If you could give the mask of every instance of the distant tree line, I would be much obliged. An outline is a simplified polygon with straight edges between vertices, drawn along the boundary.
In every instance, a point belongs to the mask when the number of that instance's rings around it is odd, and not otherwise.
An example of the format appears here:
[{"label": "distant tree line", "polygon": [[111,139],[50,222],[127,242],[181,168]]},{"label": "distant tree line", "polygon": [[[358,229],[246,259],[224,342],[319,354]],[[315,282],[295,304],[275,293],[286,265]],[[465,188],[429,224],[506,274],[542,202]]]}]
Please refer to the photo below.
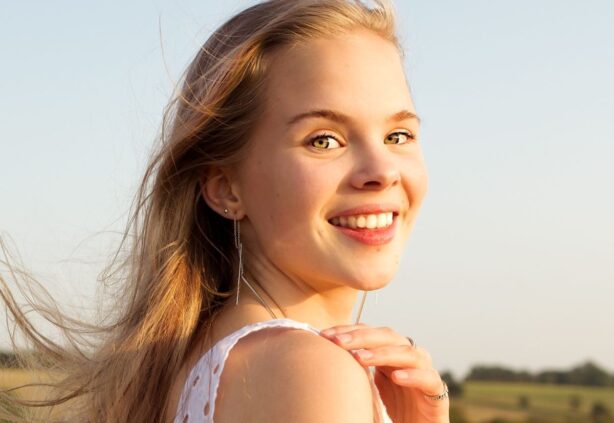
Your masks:
[{"label": "distant tree line", "polygon": [[15,368],[20,367],[19,361],[17,359],[15,355],[15,354],[8,352],[0,351],[0,368]]},{"label": "distant tree line", "polygon": [[[590,360],[569,370],[545,370],[533,373],[525,370],[518,371],[502,366],[475,365],[463,381],[491,381],[541,383],[548,384],[594,386],[595,387],[614,386],[614,374],[610,374]],[[0,351],[0,368],[16,368],[21,366],[14,353]],[[451,394],[462,395],[462,381],[457,381],[451,372],[443,372],[442,377],[447,382]]]},{"label": "distant tree line", "polygon": [[478,365],[473,367],[465,379],[467,381],[491,381],[514,382],[523,382],[566,385],[578,385],[599,387],[610,386],[614,386],[614,375],[609,373],[592,362],[588,361],[569,370],[545,370],[533,373],[523,370],[518,371],[508,368],[500,366],[490,366]]},{"label": "distant tree line", "polygon": [[[36,352],[28,351],[20,351],[20,359],[15,353],[6,351],[0,350],[0,369],[5,368],[23,368],[26,363],[32,364],[35,363],[35,366],[46,367],[51,367],[53,364],[49,358]],[[3,423],[1,419],[0,423]]]}]

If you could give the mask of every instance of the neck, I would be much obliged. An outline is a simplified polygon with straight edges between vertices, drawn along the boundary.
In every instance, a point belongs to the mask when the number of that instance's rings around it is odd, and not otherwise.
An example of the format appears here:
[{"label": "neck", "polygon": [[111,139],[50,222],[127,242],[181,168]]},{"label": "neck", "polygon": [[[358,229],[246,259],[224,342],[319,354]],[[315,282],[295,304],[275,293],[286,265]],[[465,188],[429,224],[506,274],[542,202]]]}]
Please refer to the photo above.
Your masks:
[{"label": "neck", "polygon": [[241,284],[239,304],[243,310],[250,310],[250,314],[255,314],[260,318],[273,318],[260,300],[263,300],[278,318],[284,317],[307,323],[319,329],[323,329],[333,326],[353,323],[352,312],[358,293],[356,289],[341,285],[323,288],[312,281],[306,281],[300,278],[287,276],[270,264],[259,260],[250,260],[249,273],[245,273],[245,278],[259,295],[260,299],[243,280]]}]

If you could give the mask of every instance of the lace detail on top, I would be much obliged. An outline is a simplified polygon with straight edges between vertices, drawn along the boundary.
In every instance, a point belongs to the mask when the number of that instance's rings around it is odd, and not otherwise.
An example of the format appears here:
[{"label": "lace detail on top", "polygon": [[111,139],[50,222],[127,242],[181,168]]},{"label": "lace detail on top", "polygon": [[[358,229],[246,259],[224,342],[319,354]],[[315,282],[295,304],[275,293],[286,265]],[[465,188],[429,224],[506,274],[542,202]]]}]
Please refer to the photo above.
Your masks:
[{"label": "lace detail on top", "polygon": [[[251,333],[265,328],[276,327],[285,327],[309,331],[319,335],[319,330],[306,323],[284,318],[254,323],[243,327],[220,340],[202,356],[190,371],[181,394],[174,423],[213,423],[214,409],[217,396],[217,390],[225,362],[231,350],[240,339]],[[382,414],[384,423],[392,423],[378,394],[376,394]],[[373,390],[378,391],[370,377]]]}]

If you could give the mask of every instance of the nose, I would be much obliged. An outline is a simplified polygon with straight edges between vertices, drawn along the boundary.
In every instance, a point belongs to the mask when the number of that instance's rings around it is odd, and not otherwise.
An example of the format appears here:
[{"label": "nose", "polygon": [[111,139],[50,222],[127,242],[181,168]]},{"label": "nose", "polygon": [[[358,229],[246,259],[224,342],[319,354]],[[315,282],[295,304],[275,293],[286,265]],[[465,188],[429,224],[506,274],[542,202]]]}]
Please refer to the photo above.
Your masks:
[{"label": "nose", "polygon": [[362,189],[381,190],[399,183],[400,177],[399,161],[395,159],[395,155],[386,144],[380,143],[376,145],[367,146],[356,151],[356,165],[351,177],[351,184],[358,189]]}]

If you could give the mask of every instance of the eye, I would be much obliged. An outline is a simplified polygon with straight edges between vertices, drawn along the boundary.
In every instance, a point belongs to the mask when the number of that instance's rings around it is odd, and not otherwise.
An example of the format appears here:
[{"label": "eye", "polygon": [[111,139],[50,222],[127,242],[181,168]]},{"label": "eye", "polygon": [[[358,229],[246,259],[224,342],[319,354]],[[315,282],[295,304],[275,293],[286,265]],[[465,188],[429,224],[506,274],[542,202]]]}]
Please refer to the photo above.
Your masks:
[{"label": "eye", "polygon": [[415,136],[409,132],[405,132],[399,131],[400,132],[395,132],[388,135],[385,140],[384,139],[385,144],[404,144],[409,142],[415,140]]},{"label": "eye", "polygon": [[309,144],[317,149],[330,149],[339,148],[341,145],[334,136],[327,134],[323,134],[313,137],[315,138],[310,139]]}]

